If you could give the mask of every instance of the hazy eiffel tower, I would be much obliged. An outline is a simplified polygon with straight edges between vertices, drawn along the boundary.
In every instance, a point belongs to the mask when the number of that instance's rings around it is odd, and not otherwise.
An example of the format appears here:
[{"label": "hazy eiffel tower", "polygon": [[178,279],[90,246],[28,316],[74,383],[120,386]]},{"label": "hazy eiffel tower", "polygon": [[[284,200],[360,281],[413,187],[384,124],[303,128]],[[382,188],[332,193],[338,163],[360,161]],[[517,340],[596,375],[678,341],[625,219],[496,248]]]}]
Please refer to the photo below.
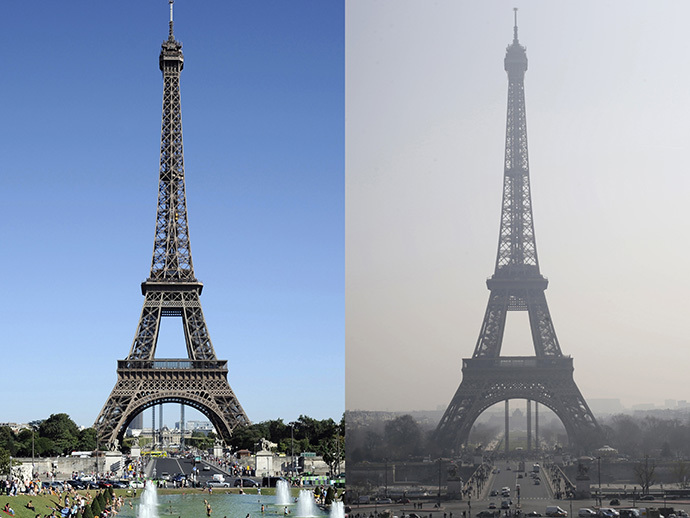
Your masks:
[{"label": "hazy eiffel tower", "polygon": [[[116,384],[95,423],[100,443],[114,449],[121,441],[129,422],[146,408],[165,403],[179,403],[193,407],[207,416],[226,443],[235,427],[250,423],[227,380],[227,360],[218,360],[210,339],[199,299],[203,286],[194,276],[189,238],[184,173],[179,79],[184,62],[181,43],[175,40],[173,32],[173,0],[169,0],[170,6],[169,37],[162,45],[159,62],[164,82],[160,166],[156,226],[151,274],[140,286],[145,299],[135,337],[128,358],[118,361]],[[178,317],[182,319],[188,358],[181,359],[158,359],[154,357],[162,317]]]},{"label": "hazy eiffel tower", "polygon": [[[574,381],[572,358],[563,356],[551,319],[545,296],[548,280],[540,274],[533,224],[529,172],[524,84],[524,75],[527,69],[526,49],[519,44],[516,13],[513,42],[507,49],[504,64],[509,81],[502,209],[498,249],[494,275],[486,281],[490,296],[478,339],[472,358],[463,360],[461,383],[437,427],[436,438],[442,449],[457,449],[467,441],[472,425],[483,411],[496,403],[513,399],[524,399],[541,403],[554,411],[564,425],[572,445],[583,447],[596,443],[600,434],[598,424]],[[533,357],[505,357],[500,354],[508,311],[527,311],[535,353]]]}]

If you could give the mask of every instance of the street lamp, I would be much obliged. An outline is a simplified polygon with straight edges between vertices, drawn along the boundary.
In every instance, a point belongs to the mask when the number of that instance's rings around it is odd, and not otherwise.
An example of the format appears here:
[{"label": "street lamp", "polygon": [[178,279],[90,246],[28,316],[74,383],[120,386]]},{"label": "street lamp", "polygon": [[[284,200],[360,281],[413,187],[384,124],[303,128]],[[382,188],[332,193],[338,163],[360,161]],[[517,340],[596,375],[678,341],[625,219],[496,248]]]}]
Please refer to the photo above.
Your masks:
[{"label": "street lamp", "polygon": [[34,458],[35,454],[34,441],[35,430],[33,426],[32,427],[32,480],[35,476],[35,462]]},{"label": "street lamp", "polygon": [[291,467],[292,475],[294,476],[295,467],[294,452],[294,422],[292,422],[291,424],[290,422],[291,432]]},{"label": "street lamp", "polygon": [[601,456],[597,457],[598,465],[598,492],[599,506],[601,507],[602,503],[601,486],[601,470],[600,466]]},{"label": "street lamp", "polygon": [[385,497],[388,498],[388,460],[386,457],[385,462]]},{"label": "street lamp", "polygon": [[441,497],[441,458],[439,457],[439,475],[438,494],[438,506],[439,510],[441,506],[441,501],[440,503]]}]

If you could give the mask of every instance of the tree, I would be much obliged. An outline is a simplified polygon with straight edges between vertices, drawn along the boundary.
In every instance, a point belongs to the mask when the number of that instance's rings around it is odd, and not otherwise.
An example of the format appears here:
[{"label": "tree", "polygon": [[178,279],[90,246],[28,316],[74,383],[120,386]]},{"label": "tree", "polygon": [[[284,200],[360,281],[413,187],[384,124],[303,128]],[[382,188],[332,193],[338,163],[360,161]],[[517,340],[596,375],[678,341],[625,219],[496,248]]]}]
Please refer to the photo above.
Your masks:
[{"label": "tree", "polygon": [[645,454],[644,461],[638,462],[633,466],[633,471],[636,480],[641,487],[642,494],[648,494],[650,486],[656,482],[655,475],[656,466],[653,460],[650,462],[649,456]]},{"label": "tree", "polygon": [[344,458],[345,447],[344,442],[344,438],[340,436],[336,436],[330,439],[322,440],[319,446],[319,451],[322,456],[324,461],[328,464],[330,472],[333,476],[339,475],[339,467]]},{"label": "tree", "polygon": [[0,475],[5,476],[10,476],[11,460],[11,456],[9,450],[4,448],[0,447]]},{"label": "tree", "polygon": [[0,429],[0,447],[8,451],[10,455],[16,455],[17,447],[16,441],[16,437],[12,429],[7,426],[2,426]]},{"label": "tree", "polygon": [[94,498],[91,504],[91,511],[94,517],[95,516],[100,516],[103,510],[100,506],[97,498]]},{"label": "tree", "polygon": [[690,468],[686,462],[682,461],[677,461],[679,462],[674,463],[672,469],[673,475],[678,484],[681,489],[686,489],[688,485],[688,477],[690,474]]},{"label": "tree", "polygon": [[39,432],[41,436],[52,440],[56,449],[58,454],[68,454],[77,448],[80,433],[76,424],[63,412],[58,414],[52,414],[49,418],[42,422],[39,428]]},{"label": "tree", "polygon": [[78,451],[92,451],[97,449],[97,442],[98,438],[96,430],[93,428],[85,428],[79,432],[78,445]]},{"label": "tree", "polygon": [[403,415],[392,420],[386,423],[385,428],[385,439],[388,446],[388,455],[393,459],[404,459],[419,454],[421,447],[422,438],[421,431],[418,424],[411,415]]}]

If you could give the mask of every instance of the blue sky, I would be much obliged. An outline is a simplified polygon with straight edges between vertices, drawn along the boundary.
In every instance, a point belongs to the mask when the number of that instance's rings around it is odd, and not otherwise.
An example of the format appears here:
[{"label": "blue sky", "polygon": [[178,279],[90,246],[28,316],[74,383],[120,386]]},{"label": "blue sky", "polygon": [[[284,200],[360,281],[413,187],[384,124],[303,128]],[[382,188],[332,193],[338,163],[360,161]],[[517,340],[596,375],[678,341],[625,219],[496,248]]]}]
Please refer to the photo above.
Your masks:
[{"label": "blue sky", "polygon": [[[344,401],[344,3],[323,0],[207,2],[175,2],[175,36],[183,45],[185,65],[181,80],[185,164],[191,243],[196,277],[205,284],[201,301],[217,357],[229,360],[229,382],[251,420],[341,417]],[[4,5],[0,25],[3,70],[0,79],[0,233],[3,239],[2,347],[5,391],[0,421],[23,422],[66,411],[79,425],[91,426],[115,383],[116,361],[128,355],[144,299],[138,286],[149,274],[153,242],[158,177],[162,82],[157,60],[161,42],[167,37],[168,5],[166,0],[105,2],[78,0],[67,2],[15,2]],[[181,325],[173,320],[165,321],[157,357],[185,356]]]}]

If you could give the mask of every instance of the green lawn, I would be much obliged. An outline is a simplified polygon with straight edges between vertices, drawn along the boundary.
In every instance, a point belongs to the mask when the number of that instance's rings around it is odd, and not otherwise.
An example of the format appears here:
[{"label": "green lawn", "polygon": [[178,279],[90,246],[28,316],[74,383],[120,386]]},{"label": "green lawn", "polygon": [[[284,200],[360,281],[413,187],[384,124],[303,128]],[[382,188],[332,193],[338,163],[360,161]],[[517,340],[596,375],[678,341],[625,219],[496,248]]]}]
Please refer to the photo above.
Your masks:
[{"label": "green lawn", "polygon": [[[16,518],[33,518],[39,513],[43,516],[51,513],[53,508],[62,509],[57,496],[31,496],[22,494],[17,496],[4,496],[0,498],[0,508],[4,508],[5,504],[9,503],[10,507],[14,510]],[[36,510],[27,509],[26,504],[31,500]],[[9,515],[3,512],[1,516],[7,518]]]}]

